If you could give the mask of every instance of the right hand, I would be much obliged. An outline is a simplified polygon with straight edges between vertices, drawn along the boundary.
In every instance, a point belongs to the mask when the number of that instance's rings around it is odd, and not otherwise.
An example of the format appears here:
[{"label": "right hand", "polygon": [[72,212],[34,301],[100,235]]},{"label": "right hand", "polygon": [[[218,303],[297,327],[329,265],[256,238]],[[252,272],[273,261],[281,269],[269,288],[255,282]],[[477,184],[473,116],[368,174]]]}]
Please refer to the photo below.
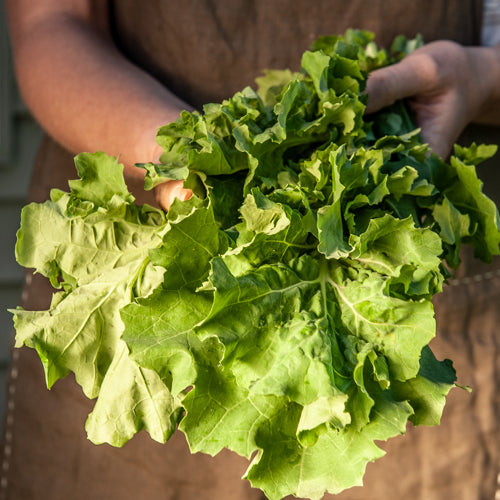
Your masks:
[{"label": "right hand", "polygon": [[188,200],[192,195],[192,191],[188,189],[183,188],[183,180],[170,180],[158,185],[154,188],[154,192],[156,200],[160,207],[166,211],[168,211],[175,198],[177,198],[182,201]]}]

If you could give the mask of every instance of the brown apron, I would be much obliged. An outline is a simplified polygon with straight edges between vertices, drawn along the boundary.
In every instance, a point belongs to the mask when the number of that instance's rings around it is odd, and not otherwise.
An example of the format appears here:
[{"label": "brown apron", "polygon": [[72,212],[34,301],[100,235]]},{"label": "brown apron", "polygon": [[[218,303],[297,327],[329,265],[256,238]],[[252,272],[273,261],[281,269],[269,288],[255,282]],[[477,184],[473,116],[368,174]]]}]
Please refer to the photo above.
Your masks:
[{"label": "brown apron", "polygon": [[[348,27],[369,29],[377,33],[379,44],[388,44],[397,33],[413,36],[421,32],[426,41],[444,37],[465,44],[479,44],[483,1],[337,0],[227,0],[185,0],[181,2],[121,0],[112,5],[113,31],[117,43],[126,55],[195,106],[222,99],[251,83],[263,68],[297,68],[302,53],[318,35],[341,33]],[[265,498],[241,479],[248,462],[227,451],[215,457],[190,455],[182,435],[178,432],[165,446],[154,442],[143,431],[119,450],[106,445],[95,446],[86,439],[84,424],[92,406],[70,376],[56,384],[50,392],[45,389],[43,371],[35,352],[28,349],[14,350],[8,390],[8,405],[1,459],[0,499],[8,500],[100,500],[165,499],[227,500]],[[495,388],[500,381],[500,335],[497,330],[500,318],[500,259],[491,266],[480,265],[467,254],[457,279],[435,300],[439,337],[431,344],[438,358],[453,358],[460,383],[474,388],[472,395],[461,389],[452,390],[440,427],[409,427],[407,435],[380,444],[388,455],[368,466],[363,488],[355,488],[335,497],[344,500],[406,500],[494,500],[499,462],[500,398]],[[71,156],[48,138],[42,144],[36,162],[29,199],[44,201],[51,187],[67,188],[66,179],[76,177]],[[43,279],[28,277],[21,305],[28,309],[47,309],[51,293]],[[479,168],[489,194],[499,199],[500,176],[493,161]],[[498,143],[500,135],[495,130],[471,128],[463,138]]]}]

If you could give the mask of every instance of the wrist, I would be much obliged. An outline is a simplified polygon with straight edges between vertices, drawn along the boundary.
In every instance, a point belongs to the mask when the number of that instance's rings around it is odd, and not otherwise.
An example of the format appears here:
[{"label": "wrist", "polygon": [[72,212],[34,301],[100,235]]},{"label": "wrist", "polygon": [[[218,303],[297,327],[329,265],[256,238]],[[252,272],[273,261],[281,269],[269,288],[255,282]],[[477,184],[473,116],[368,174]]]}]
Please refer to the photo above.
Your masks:
[{"label": "wrist", "polygon": [[472,47],[468,49],[470,52],[470,60],[473,61],[472,70],[476,76],[472,84],[477,88],[471,90],[478,93],[480,99],[480,103],[477,114],[473,118],[472,122],[493,125],[500,125],[500,44],[490,47]]},{"label": "wrist", "polygon": [[134,142],[133,148],[131,152],[132,153],[129,164],[132,165],[139,163],[158,162],[163,150],[161,146],[156,141],[157,129],[168,122],[161,122],[144,128],[138,135],[138,136]]}]

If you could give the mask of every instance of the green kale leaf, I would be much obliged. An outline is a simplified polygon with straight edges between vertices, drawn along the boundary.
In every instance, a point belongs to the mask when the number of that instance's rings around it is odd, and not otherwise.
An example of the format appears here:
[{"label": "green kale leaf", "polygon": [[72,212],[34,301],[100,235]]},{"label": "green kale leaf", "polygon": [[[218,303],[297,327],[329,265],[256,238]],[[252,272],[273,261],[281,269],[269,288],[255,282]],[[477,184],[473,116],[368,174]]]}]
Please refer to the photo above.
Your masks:
[{"label": "green kale leaf", "polygon": [[450,360],[437,361],[428,345],[436,332],[432,300],[459,264],[461,244],[470,244],[485,262],[499,253],[500,231],[497,207],[484,195],[474,167],[495,153],[495,146],[458,147],[448,163],[434,155],[421,139],[401,101],[366,120],[364,92],[369,71],[397,61],[421,43],[397,37],[391,51],[378,50],[370,33],[350,29],[345,35],[321,38],[302,57],[302,71],[270,70],[249,87],[220,103],[207,104],[201,112],[183,112],[178,120],[159,129],[157,139],[164,151],[158,164],[146,163],[146,189],[171,179],[182,180],[195,194],[185,202],[175,201],[168,213],[134,203],[116,160],[101,153],[76,156],[80,180],[70,182],[70,192],[54,191],[49,202],[28,205],[23,211],[16,250],[19,263],[47,277],[57,289],[48,311],[13,310],[17,345],[35,347],[44,365],[48,387],[72,371],[88,398],[98,398],[86,426],[91,441],[121,446],[142,428],[162,443],[177,429],[184,433],[192,451],[214,455],[227,448],[250,459],[245,477],[272,500],[292,495],[314,499],[361,484],[366,465],[384,454],[375,442],[404,433],[408,424],[437,425],[456,376]]}]

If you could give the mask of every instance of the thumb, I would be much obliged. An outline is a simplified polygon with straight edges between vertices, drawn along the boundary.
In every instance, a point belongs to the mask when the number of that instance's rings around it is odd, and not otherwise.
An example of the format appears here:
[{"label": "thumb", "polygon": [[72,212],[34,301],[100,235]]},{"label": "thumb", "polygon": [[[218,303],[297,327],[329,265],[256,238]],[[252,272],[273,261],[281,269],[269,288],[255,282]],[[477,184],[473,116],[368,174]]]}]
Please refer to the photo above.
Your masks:
[{"label": "thumb", "polygon": [[378,111],[394,103],[395,101],[424,93],[428,90],[430,81],[433,77],[429,73],[429,65],[424,61],[424,57],[415,55],[410,55],[395,64],[372,71],[369,75],[367,82],[366,92],[368,95],[368,102],[365,112],[368,114]]}]

